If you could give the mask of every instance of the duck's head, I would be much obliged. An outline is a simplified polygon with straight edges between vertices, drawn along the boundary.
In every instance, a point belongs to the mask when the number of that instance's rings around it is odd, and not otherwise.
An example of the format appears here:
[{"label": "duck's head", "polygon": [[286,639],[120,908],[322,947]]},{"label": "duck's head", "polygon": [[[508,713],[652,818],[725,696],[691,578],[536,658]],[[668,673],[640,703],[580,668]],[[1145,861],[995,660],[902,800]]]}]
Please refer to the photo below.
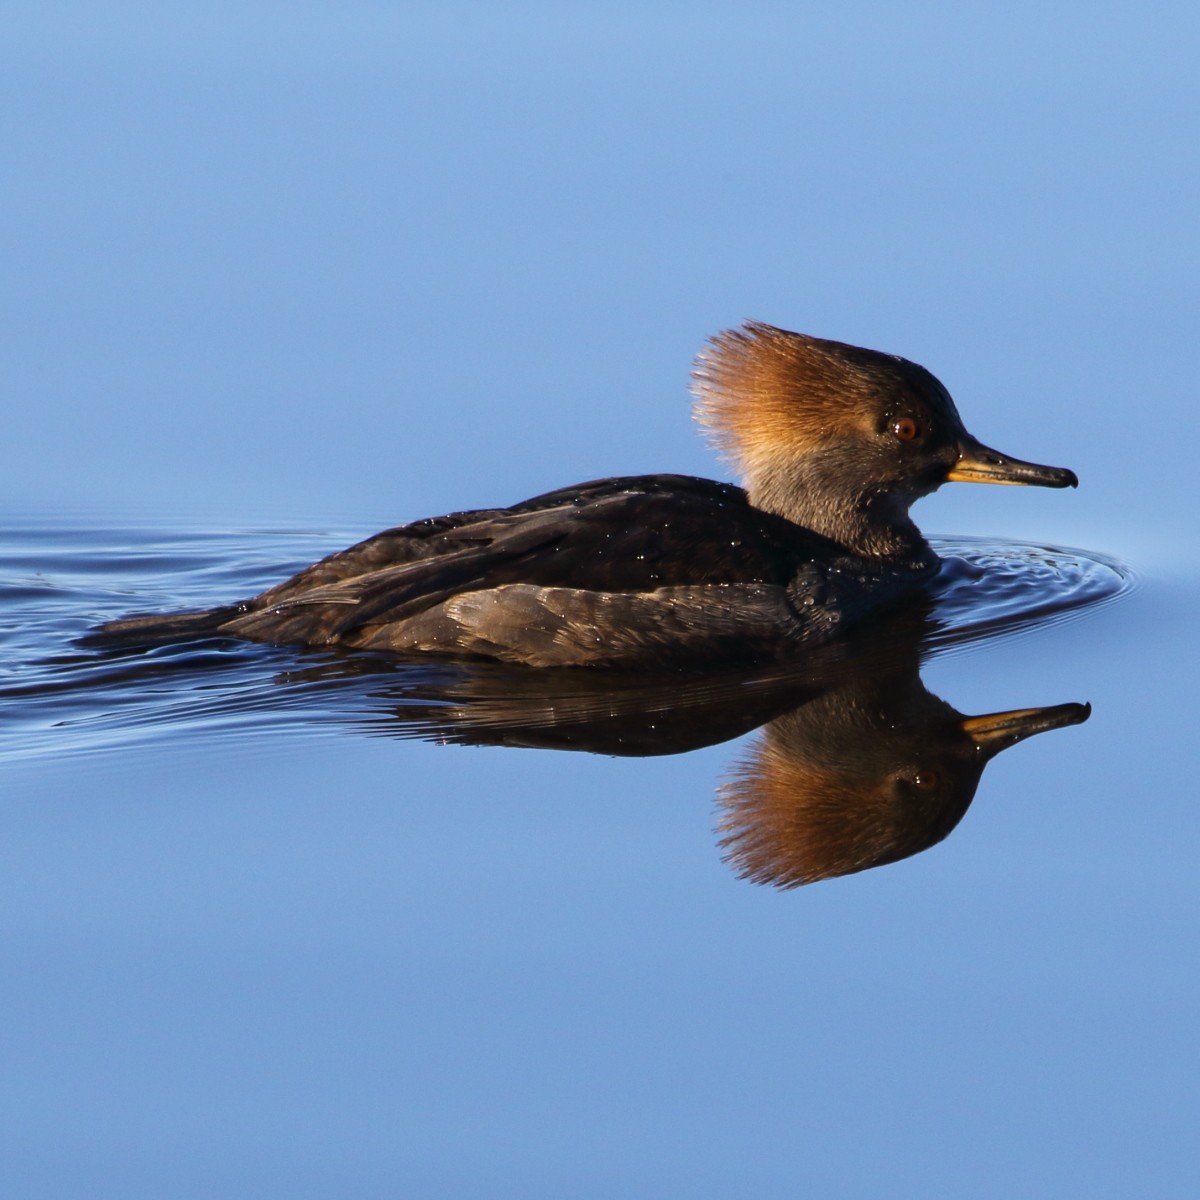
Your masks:
[{"label": "duck's head", "polygon": [[985,447],[967,432],[947,390],[928,370],[900,357],[790,332],[757,322],[747,322],[741,329],[719,333],[700,354],[693,377],[697,417],[741,471],[752,503],[833,539],[859,554],[884,559],[911,560],[929,550],[907,513],[911,504],[949,480],[1062,487],[1078,485],[1072,471],[1025,462]]}]

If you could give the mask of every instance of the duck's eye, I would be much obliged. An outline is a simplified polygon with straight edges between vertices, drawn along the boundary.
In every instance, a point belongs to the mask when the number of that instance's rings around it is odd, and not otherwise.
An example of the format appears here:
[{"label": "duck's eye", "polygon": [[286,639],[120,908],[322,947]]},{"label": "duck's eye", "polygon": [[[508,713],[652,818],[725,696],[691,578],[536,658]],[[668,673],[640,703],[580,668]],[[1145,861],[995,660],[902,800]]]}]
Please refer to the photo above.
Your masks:
[{"label": "duck's eye", "polygon": [[894,421],[891,426],[891,430],[898,439],[905,441],[912,441],[919,437],[921,430],[916,421],[910,417],[903,417]]},{"label": "duck's eye", "polygon": [[913,785],[920,791],[927,792],[934,790],[938,786],[939,778],[937,772],[931,771],[918,771],[912,778]]}]

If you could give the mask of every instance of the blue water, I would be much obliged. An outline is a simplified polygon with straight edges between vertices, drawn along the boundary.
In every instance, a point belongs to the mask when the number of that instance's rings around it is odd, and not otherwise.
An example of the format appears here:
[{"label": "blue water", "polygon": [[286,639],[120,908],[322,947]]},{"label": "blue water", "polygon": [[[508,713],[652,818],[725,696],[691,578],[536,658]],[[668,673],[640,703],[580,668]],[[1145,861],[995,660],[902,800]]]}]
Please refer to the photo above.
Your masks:
[{"label": "blue water", "polygon": [[[30,1198],[614,1197],[1187,1195],[1196,1179],[1200,815],[1192,718],[1200,578],[1188,444],[1194,416],[1199,17],[1194,5],[766,5],[163,5],[50,2],[7,14],[0,54],[5,130],[0,607],[0,1147],[4,1194]],[[919,648],[921,685],[963,714],[1090,703],[1089,717],[1008,748],[987,766],[969,809],[946,841],[894,864],[790,890],[748,882],[722,839],[723,795],[764,735],[748,729],[779,680],[756,681],[721,715],[690,687],[630,726],[628,697],[556,696],[579,730],[626,739],[598,754],[489,744],[563,737],[528,696],[516,708],[491,677],[220,641],[109,656],[73,644],[97,620],[242,596],[360,535],[437,512],[507,503],[585,478],[664,471],[726,477],[688,420],[687,371],[704,338],[749,317],[906,356],[936,371],[976,436],[1003,451],[1076,470],[1079,491],[947,486],[913,512],[956,562]],[[895,719],[891,745],[920,759],[933,739]],[[637,757],[663,725],[696,749]]]}]

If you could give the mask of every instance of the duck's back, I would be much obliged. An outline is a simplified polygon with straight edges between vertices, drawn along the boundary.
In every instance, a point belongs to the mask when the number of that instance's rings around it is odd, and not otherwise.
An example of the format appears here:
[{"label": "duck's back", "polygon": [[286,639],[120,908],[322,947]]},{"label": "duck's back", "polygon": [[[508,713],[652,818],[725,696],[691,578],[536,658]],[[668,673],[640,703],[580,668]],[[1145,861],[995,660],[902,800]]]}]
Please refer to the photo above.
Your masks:
[{"label": "duck's back", "polygon": [[777,640],[796,624],[786,591],[800,563],[831,555],[827,541],[750,506],[739,487],[691,477],[659,475],[601,480],[541,495],[510,508],[462,512],[389,530],[320,562],[249,602],[244,611],[222,622],[220,632],[256,640],[350,645],[398,652],[487,657],[542,665],[629,664],[728,657],[735,643],[742,652],[767,637]]},{"label": "duck's back", "polygon": [[818,582],[840,551],[826,539],[751,506],[740,487],[690,476],[656,475],[603,479],[544,494],[508,508],[464,511],[391,529],[332,555],[246,602],[204,612],[127,618],[102,627],[100,640],[129,642],[217,634],[270,642],[367,647],[395,652],[493,658],[536,665],[592,665],[653,666],[754,657],[765,645],[789,637],[810,642],[822,621],[798,620],[789,592],[806,571]]}]

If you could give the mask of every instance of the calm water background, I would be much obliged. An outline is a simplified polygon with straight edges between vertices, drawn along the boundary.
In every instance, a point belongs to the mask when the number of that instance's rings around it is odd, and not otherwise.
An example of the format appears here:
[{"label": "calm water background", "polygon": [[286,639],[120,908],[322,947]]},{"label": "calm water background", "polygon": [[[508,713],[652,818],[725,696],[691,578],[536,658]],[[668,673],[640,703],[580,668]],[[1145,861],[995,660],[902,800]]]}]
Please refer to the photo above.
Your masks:
[{"label": "calm water background", "polygon": [[735,745],[655,761],[443,746],[304,727],[179,729],[0,759],[0,1151],[16,1196],[699,1196],[817,1189],[825,1195],[1166,1195],[1195,1186],[1200,993],[1194,704],[1199,578],[1193,459],[1200,85],[1194,5],[845,5],[605,5],[47,5],[2,18],[5,465],[0,477],[6,543],[29,547],[0,584],[50,595],[74,585],[43,568],[63,529],[111,547],[114,531],[230,533],[239,546],[338,542],[435,511],[512,501],[576,479],[644,471],[722,472],[687,420],[686,370],[704,336],[747,317],[906,354],[942,377],[978,437],[1016,454],[1077,469],[1078,493],[950,486],[917,509],[923,528],[1092,547],[1133,564],[1143,584],[1130,598],[1053,627],[936,658],[925,683],[965,712],[1090,699],[1090,722],[1022,745],[993,763],[961,828],[944,846],[896,866],[786,894],[737,881],[713,845],[713,792]]}]

